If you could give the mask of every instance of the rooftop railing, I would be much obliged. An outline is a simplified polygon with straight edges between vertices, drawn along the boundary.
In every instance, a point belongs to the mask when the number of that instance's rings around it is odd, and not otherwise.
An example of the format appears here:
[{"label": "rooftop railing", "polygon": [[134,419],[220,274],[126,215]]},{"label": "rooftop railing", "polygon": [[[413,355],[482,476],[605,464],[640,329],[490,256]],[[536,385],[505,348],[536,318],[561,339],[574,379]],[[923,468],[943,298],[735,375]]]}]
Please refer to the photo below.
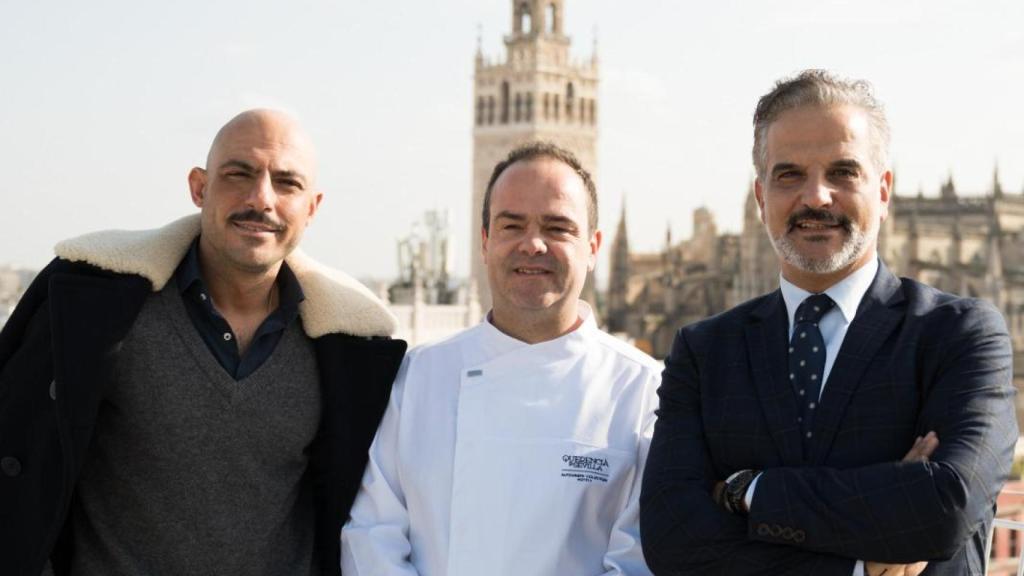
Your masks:
[{"label": "rooftop railing", "polygon": [[[988,535],[985,552],[985,559],[986,563],[984,575],[1001,576],[1014,573],[1018,576],[1024,576],[1024,564],[1021,560],[1019,553],[1020,548],[1018,544],[1011,545],[1010,553],[1014,555],[1009,557],[992,558],[992,551],[995,534],[997,529],[1011,530],[1018,532],[1017,538],[1013,539],[1019,542],[1024,540],[1024,522],[998,517],[993,520],[993,525]],[[1024,492],[1004,488],[1000,496],[1008,496],[1024,497]]]},{"label": "rooftop railing", "polygon": [[[993,528],[989,534],[986,546],[986,564],[985,575],[990,574],[990,571],[993,567],[993,560],[991,557],[991,552],[994,534],[997,528],[1002,528],[1024,532],[1024,522],[996,518],[993,522]],[[1019,562],[1019,557],[1014,557],[1009,560],[1017,561],[1017,568],[1016,572],[1017,576],[1024,576],[1024,562]]]}]

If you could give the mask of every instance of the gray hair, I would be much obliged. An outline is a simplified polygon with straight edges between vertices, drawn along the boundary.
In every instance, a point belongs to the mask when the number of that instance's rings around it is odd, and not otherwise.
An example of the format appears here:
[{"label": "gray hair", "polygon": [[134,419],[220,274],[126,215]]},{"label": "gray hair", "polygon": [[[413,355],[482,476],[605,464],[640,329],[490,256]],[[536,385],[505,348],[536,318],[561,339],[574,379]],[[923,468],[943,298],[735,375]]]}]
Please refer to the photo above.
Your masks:
[{"label": "gray hair", "polygon": [[873,158],[877,169],[884,170],[889,164],[890,127],[882,104],[875,98],[871,84],[864,80],[844,79],[826,70],[808,69],[795,76],[777,81],[773,89],[759,99],[754,115],[754,141],[752,156],[758,179],[763,182],[767,168],[767,149],[766,140],[769,127],[782,113],[796,108],[817,106],[826,107],[845,105],[857,106],[867,113],[872,127],[872,137],[874,141]]}]

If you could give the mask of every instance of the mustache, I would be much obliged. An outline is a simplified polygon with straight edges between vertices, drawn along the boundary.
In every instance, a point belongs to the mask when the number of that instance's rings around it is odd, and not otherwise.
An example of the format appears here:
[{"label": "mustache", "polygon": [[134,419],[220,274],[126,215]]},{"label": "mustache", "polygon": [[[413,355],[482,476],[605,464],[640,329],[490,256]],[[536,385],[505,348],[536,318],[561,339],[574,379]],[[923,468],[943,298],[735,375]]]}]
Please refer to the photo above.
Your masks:
[{"label": "mustache", "polygon": [[852,230],[852,223],[849,217],[844,214],[834,214],[826,210],[806,207],[801,210],[790,215],[787,219],[787,231],[791,231],[797,227],[798,222],[802,221],[807,222],[815,222],[831,226],[838,226],[848,233]]},{"label": "mustache", "polygon": [[227,219],[231,222],[248,222],[267,226],[272,228],[276,231],[281,231],[285,228],[283,224],[271,218],[264,213],[253,209],[249,209],[231,214]]}]

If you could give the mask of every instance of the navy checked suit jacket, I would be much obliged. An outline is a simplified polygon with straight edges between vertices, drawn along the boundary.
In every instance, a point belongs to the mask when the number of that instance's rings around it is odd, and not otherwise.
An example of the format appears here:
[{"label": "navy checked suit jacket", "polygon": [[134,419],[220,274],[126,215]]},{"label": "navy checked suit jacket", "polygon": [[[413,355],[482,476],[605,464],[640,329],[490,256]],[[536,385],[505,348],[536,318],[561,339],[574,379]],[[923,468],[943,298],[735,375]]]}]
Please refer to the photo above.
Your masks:
[{"label": "navy checked suit jacket", "polygon": [[[927,575],[981,574],[985,541],[994,513],[995,498],[1008,476],[1018,433],[1015,416],[1011,345],[1002,316],[988,303],[947,294],[910,280],[894,277],[882,264],[849,328],[828,378],[814,423],[815,444],[806,459],[802,453],[796,402],[787,374],[788,321],[780,290],[678,331],[663,377],[658,417],[643,482],[640,525],[645,558],[656,575],[851,575],[856,559],[896,563],[929,560]],[[748,519],[729,514],[710,499],[712,485],[740,469],[762,469]],[[928,463],[900,463],[917,436],[937,432],[940,444]]]}]

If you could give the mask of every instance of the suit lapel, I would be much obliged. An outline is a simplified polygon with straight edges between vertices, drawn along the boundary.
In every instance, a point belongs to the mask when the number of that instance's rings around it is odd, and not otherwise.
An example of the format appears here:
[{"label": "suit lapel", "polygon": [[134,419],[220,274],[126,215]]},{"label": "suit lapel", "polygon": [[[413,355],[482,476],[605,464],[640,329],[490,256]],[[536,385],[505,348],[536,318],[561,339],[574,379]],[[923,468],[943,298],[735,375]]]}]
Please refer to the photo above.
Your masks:
[{"label": "suit lapel", "polygon": [[860,383],[862,376],[890,334],[901,321],[905,311],[897,305],[902,302],[901,282],[880,262],[876,277],[859,305],[854,321],[850,325],[829,375],[814,423],[815,440],[811,460],[812,464],[820,464],[824,462],[839,429],[846,407]]},{"label": "suit lapel", "polygon": [[745,338],[750,355],[751,371],[755,389],[760,401],[769,431],[779,451],[784,466],[800,465],[803,461],[801,441],[797,424],[797,408],[792,386],[788,377],[788,356],[787,347],[788,319],[780,290],[771,294],[751,313],[752,321],[745,326]]}]

